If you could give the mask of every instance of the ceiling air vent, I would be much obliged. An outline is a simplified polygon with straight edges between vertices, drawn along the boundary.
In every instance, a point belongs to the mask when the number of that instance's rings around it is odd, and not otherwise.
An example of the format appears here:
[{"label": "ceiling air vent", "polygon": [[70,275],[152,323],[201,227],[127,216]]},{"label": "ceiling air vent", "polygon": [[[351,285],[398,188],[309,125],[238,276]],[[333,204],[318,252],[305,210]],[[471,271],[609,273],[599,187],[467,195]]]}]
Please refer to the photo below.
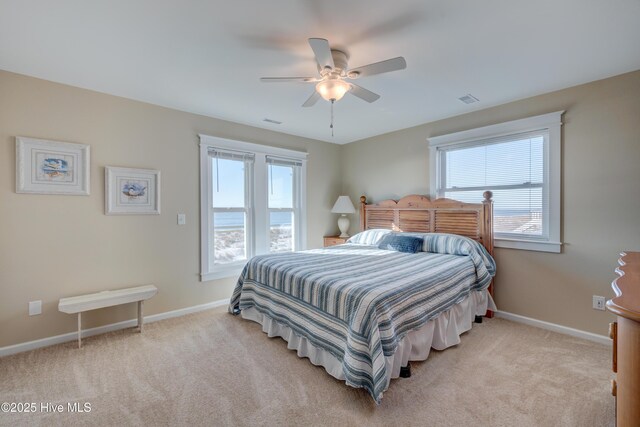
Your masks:
[{"label": "ceiling air vent", "polygon": [[458,99],[464,103],[467,104],[471,104],[479,101],[480,100],[470,94],[468,94],[458,98]]},{"label": "ceiling air vent", "polygon": [[264,122],[266,122],[279,125],[283,123],[280,121],[275,120],[267,118],[263,119]]}]

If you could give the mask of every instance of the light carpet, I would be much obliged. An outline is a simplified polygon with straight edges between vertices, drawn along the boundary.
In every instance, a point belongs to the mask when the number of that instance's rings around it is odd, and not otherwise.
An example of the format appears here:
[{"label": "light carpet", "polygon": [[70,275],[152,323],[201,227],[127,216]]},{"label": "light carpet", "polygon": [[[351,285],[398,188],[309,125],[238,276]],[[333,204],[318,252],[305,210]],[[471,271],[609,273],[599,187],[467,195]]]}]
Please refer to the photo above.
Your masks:
[{"label": "light carpet", "polygon": [[[0,414],[0,425],[270,425],[334,425],[505,426],[609,426],[614,424],[614,400],[610,394],[611,364],[610,347],[499,319],[486,320],[463,335],[461,344],[441,352],[433,351],[426,362],[412,363],[412,378],[393,380],[380,405],[376,406],[366,391],[348,387],[305,359],[298,358],[280,338],[268,338],[257,324],[217,310],[147,324],[142,335],[129,329],[85,339],[80,350],[71,342],[0,359],[0,402],[49,402],[66,406],[63,413]],[[91,413],[67,413],[67,402],[91,403]]]}]

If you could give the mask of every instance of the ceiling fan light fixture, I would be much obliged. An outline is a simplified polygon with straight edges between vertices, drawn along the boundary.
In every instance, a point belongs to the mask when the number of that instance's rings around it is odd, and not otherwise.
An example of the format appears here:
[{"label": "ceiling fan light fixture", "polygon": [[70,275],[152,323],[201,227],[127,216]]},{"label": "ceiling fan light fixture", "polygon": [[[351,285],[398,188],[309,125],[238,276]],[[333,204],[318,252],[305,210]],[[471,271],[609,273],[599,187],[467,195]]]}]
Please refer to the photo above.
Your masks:
[{"label": "ceiling fan light fixture", "polygon": [[316,85],[316,90],[320,95],[324,99],[328,101],[338,101],[351,89],[351,85],[343,80],[339,79],[327,79],[320,82]]}]

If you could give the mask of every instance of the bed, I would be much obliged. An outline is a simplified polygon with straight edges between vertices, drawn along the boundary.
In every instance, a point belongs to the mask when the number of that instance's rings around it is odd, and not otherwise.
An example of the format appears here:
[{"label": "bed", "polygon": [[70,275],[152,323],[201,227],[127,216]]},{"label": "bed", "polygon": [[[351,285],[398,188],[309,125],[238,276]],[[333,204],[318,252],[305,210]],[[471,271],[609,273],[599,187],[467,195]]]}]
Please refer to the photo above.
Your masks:
[{"label": "bed", "polygon": [[[247,263],[234,290],[229,307],[229,312],[259,323],[269,336],[280,336],[288,342],[288,347],[352,387],[363,388],[379,403],[391,380],[407,373],[409,362],[427,359],[431,348],[442,350],[460,342],[460,335],[470,329],[477,316],[490,315],[495,308],[491,295],[495,265],[493,257],[492,194],[486,191],[482,203],[473,204],[444,199],[431,200],[424,196],[411,195],[397,201],[389,200],[369,205],[363,195],[360,205],[360,233],[349,239],[346,244],[306,251],[255,256]],[[400,246],[385,243],[401,242]],[[407,251],[407,242],[414,246]]]}]

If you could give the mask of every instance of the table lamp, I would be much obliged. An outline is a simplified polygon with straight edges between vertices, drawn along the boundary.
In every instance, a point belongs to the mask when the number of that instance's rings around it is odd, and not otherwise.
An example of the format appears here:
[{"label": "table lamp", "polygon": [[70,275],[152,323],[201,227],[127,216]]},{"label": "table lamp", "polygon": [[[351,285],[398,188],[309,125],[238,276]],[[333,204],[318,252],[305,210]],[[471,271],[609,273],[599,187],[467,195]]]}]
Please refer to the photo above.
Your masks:
[{"label": "table lamp", "polygon": [[355,213],[355,208],[349,197],[344,195],[338,197],[331,211],[333,213],[337,213],[341,214],[338,220],[338,228],[340,229],[341,233],[339,237],[343,238],[350,237],[347,233],[350,225],[350,221],[346,214],[350,214]]}]

